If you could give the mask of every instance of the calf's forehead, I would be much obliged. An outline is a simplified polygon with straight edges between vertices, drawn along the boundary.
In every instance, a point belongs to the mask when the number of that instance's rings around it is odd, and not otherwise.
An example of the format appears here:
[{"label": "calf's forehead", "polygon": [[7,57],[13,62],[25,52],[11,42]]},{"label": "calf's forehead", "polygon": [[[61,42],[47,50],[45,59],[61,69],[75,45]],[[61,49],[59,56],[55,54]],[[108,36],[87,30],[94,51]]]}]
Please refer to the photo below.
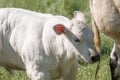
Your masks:
[{"label": "calf's forehead", "polygon": [[89,27],[85,27],[83,30],[84,36],[88,37],[89,38],[93,38],[94,36],[93,32]]},{"label": "calf's forehead", "polygon": [[94,36],[94,35],[91,29],[86,25],[82,26],[84,25],[80,26],[81,25],[77,26],[74,26],[74,29],[73,27],[72,31],[77,37],[86,39],[90,40],[88,39],[92,40]]}]

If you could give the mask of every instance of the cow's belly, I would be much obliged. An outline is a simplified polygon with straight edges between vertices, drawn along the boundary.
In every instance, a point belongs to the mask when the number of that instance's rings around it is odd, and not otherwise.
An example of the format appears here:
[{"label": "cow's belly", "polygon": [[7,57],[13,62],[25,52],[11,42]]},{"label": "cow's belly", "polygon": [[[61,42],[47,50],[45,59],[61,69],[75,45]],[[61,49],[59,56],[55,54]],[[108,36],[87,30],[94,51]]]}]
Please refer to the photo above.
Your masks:
[{"label": "cow's belly", "polygon": [[11,69],[18,70],[25,70],[25,69],[24,65],[20,65],[23,63],[16,63],[18,62],[15,63],[11,61],[7,62],[3,61],[5,62],[0,62],[0,66],[4,67],[9,70],[13,70]]},{"label": "cow's belly", "polygon": [[[98,28],[100,31],[103,32],[103,33],[116,41],[120,42],[120,16],[118,14],[108,14],[108,15],[106,15],[104,14],[104,15],[102,15],[101,17],[100,16],[96,18],[96,16],[93,17],[95,18],[95,21],[98,27]],[[106,13],[107,14],[107,13]]]},{"label": "cow's belly", "polygon": [[0,65],[4,67],[8,70],[25,70],[25,68],[17,64],[9,63],[3,63],[5,64],[0,63]]},{"label": "cow's belly", "polygon": [[21,56],[19,56],[15,53],[1,53],[0,56],[0,66],[2,66],[6,68],[7,69],[12,70],[10,69],[21,70],[25,70],[25,67],[20,57]]},{"label": "cow's belly", "polygon": [[110,28],[111,29],[107,29],[100,31],[102,32],[106,35],[113,39],[115,42],[120,43],[120,26],[105,26]]}]

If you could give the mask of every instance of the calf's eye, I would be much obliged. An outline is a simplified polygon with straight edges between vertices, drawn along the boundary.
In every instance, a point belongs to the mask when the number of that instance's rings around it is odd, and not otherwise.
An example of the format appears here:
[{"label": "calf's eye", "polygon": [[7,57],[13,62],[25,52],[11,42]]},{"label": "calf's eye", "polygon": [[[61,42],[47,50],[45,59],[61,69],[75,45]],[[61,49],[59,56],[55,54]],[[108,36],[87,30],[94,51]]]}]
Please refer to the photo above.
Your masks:
[{"label": "calf's eye", "polygon": [[80,39],[76,38],[74,41],[76,42],[80,42]]}]

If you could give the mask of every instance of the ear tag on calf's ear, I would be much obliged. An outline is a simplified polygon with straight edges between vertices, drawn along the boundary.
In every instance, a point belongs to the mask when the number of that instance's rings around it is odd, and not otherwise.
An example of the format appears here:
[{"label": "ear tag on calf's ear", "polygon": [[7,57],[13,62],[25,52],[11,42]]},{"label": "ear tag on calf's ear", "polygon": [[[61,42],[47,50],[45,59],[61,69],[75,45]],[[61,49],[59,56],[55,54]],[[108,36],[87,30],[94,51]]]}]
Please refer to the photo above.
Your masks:
[{"label": "ear tag on calf's ear", "polygon": [[54,26],[54,31],[59,35],[63,33],[65,33],[65,29],[64,25],[60,24],[58,24]]}]

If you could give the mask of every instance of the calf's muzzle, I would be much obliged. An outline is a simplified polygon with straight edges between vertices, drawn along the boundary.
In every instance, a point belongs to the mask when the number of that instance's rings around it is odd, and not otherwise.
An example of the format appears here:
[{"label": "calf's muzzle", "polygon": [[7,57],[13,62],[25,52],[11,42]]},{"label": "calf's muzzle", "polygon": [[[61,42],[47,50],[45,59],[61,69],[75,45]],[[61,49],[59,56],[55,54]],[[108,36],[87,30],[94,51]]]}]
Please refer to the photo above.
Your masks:
[{"label": "calf's muzzle", "polygon": [[100,56],[96,50],[89,49],[89,51],[92,62],[96,62],[100,60]]}]

